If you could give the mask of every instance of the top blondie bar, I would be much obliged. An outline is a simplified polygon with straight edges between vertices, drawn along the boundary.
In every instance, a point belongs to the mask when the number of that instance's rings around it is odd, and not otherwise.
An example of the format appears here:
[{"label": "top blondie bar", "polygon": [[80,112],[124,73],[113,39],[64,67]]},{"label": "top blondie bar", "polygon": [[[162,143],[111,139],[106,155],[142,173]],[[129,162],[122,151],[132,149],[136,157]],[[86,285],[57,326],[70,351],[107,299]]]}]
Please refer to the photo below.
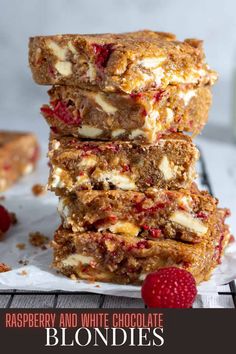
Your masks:
[{"label": "top blondie bar", "polygon": [[121,34],[107,34],[85,35],[73,34],[31,37],[29,43],[29,61],[34,80],[39,84],[48,85],[54,84],[75,86],[87,89],[94,89],[106,92],[121,92],[129,94],[160,88],[165,89],[168,85],[189,84],[200,86],[214,84],[217,78],[216,72],[210,70],[205,61],[205,57],[202,46],[202,41],[194,39],[187,39],[181,42],[172,34],[146,30]]}]

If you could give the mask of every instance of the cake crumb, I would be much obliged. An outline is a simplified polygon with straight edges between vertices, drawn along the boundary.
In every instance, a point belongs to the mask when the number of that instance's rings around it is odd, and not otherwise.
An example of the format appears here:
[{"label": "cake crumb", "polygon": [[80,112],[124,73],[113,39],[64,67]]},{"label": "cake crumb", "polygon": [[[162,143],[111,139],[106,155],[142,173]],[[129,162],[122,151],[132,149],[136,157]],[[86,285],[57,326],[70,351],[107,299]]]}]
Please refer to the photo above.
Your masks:
[{"label": "cake crumb", "polygon": [[19,262],[18,262],[20,265],[24,265],[25,266],[29,264],[29,261],[27,260],[22,259],[24,260],[19,260]]},{"label": "cake crumb", "polygon": [[22,270],[22,271],[18,273],[19,275],[24,276],[28,275],[28,272],[26,270]]},{"label": "cake crumb", "polygon": [[13,212],[10,213],[11,219],[11,221],[12,225],[16,225],[18,222],[18,220],[16,214]]},{"label": "cake crumb", "polygon": [[17,246],[16,247],[20,250],[24,250],[26,246],[25,243],[19,243],[15,245]]},{"label": "cake crumb", "polygon": [[70,279],[75,281],[76,279],[77,281],[77,278],[75,274],[71,274],[70,277]]},{"label": "cake crumb", "polygon": [[7,265],[4,263],[0,263],[0,273],[2,273],[7,272],[11,270],[11,267]]},{"label": "cake crumb", "polygon": [[29,241],[31,245],[35,247],[39,247],[43,250],[47,249],[47,245],[49,244],[49,238],[43,234],[37,231],[35,232],[33,232],[29,233]]},{"label": "cake crumb", "polygon": [[33,195],[38,197],[39,196],[40,196],[46,193],[46,189],[45,185],[39,184],[35,184],[34,186],[33,184],[32,191]]}]

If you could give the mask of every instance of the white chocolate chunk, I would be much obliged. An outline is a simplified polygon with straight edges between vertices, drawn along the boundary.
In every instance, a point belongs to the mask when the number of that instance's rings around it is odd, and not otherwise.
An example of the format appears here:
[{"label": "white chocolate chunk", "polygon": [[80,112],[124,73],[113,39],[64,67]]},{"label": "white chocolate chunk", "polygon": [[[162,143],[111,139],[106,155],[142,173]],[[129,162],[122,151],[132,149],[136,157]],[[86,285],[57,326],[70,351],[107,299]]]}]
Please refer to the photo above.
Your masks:
[{"label": "white chocolate chunk", "polygon": [[[141,82],[147,82],[151,80],[152,78],[153,77],[149,74],[145,73],[141,71],[139,71],[139,73],[142,79]],[[142,86],[142,84],[138,85],[141,86]]]},{"label": "white chocolate chunk", "polygon": [[68,43],[68,47],[70,51],[74,54],[78,54],[77,53],[76,49],[70,40]]},{"label": "white chocolate chunk", "polygon": [[104,95],[99,93],[94,95],[95,101],[103,110],[104,111],[108,114],[114,114],[117,110],[117,108],[113,106],[104,99]]},{"label": "white chocolate chunk", "polygon": [[139,280],[141,281],[145,280],[146,277],[148,273],[141,273],[139,276]]},{"label": "white chocolate chunk", "polygon": [[190,196],[185,196],[180,198],[179,197],[178,203],[179,205],[189,211],[191,211],[192,207],[192,197]]},{"label": "white chocolate chunk", "polygon": [[89,138],[93,138],[97,137],[102,134],[102,130],[98,128],[93,127],[88,125],[82,125],[81,128],[78,129],[78,133],[83,136]]},{"label": "white chocolate chunk", "polygon": [[88,66],[87,75],[89,79],[91,82],[95,80],[96,76],[96,70],[93,64],[89,62],[88,61]]},{"label": "white chocolate chunk", "polygon": [[183,91],[179,92],[179,96],[182,100],[183,99],[185,106],[187,106],[192,98],[196,96],[196,90],[189,90],[186,92]]},{"label": "white chocolate chunk", "polygon": [[166,155],[164,155],[158,167],[163,174],[163,176],[165,180],[169,180],[175,176],[175,173],[173,168],[171,168],[170,163]]},{"label": "white chocolate chunk", "polygon": [[124,234],[130,236],[137,236],[140,230],[140,228],[134,224],[130,222],[122,222],[120,221],[115,224],[109,227],[109,230],[113,233],[119,233]]},{"label": "white chocolate chunk", "polygon": [[166,119],[167,123],[171,123],[172,122],[174,117],[174,113],[173,110],[167,107],[166,110],[166,115],[167,115]]},{"label": "white chocolate chunk", "polygon": [[60,146],[60,142],[56,140],[53,140],[52,143],[52,148],[53,150],[57,150]]},{"label": "white chocolate chunk", "polygon": [[30,163],[31,164],[26,165],[23,172],[23,175],[27,175],[33,172],[34,166],[34,165]]},{"label": "white chocolate chunk", "polygon": [[176,211],[171,215],[170,220],[182,226],[183,226],[196,233],[199,235],[203,235],[207,232],[208,228],[207,226],[203,224],[203,222],[199,219],[195,218],[190,214],[188,212],[182,211]]},{"label": "white chocolate chunk", "polygon": [[125,133],[125,129],[115,129],[117,130],[113,130],[112,133],[112,137],[114,137],[114,138],[119,136]]},{"label": "white chocolate chunk", "polygon": [[130,136],[129,134],[129,139],[134,139],[138,137],[139,136],[144,135],[146,134],[142,131],[144,130],[138,129],[134,129],[133,131],[132,129]]},{"label": "white chocolate chunk", "polygon": [[68,256],[68,257],[61,261],[64,266],[75,266],[80,264],[80,263],[85,265],[86,264],[90,264],[93,260],[94,262],[94,258],[90,256],[87,256],[79,254],[72,254]]},{"label": "white chocolate chunk", "polygon": [[157,124],[157,121],[159,117],[159,111],[157,110],[152,109],[145,118],[145,123],[143,127],[145,129],[155,129]]},{"label": "white chocolate chunk", "polygon": [[87,169],[93,167],[97,164],[97,160],[95,156],[94,157],[90,156],[85,156],[87,157],[83,157],[83,158],[79,164],[78,164],[80,168]]},{"label": "white chocolate chunk", "polygon": [[145,58],[139,61],[138,64],[139,64],[145,68],[147,69],[154,68],[158,67],[165,59],[165,57],[148,57],[146,58]]},{"label": "white chocolate chunk", "polygon": [[182,75],[177,74],[173,74],[170,76],[170,80],[173,84],[173,82],[178,83],[198,83],[201,78],[207,75],[206,71],[203,69],[195,69],[193,68],[189,74],[184,76]]},{"label": "white chocolate chunk", "polygon": [[51,40],[48,40],[47,43],[48,48],[50,49],[57,58],[57,59],[61,61],[65,61],[66,59],[67,52],[67,48],[63,48],[61,47],[55,42]]},{"label": "white chocolate chunk", "polygon": [[64,76],[68,76],[72,74],[72,66],[71,62],[65,61],[58,61],[55,65],[55,67],[60,74]]},{"label": "white chocolate chunk", "polygon": [[90,179],[85,173],[84,175],[78,176],[76,178],[76,182],[77,186],[79,186],[85,184],[90,184]]},{"label": "white chocolate chunk", "polygon": [[142,128],[145,132],[144,135],[146,135],[147,139],[150,141],[154,141],[156,137],[157,133],[157,132],[161,130],[161,125],[158,121],[159,115],[159,111],[154,109],[151,109],[148,114],[145,118],[145,122]]},{"label": "white chocolate chunk", "polygon": [[65,187],[65,185],[63,181],[61,179],[61,175],[63,171],[61,168],[57,167],[53,169],[52,174],[52,178],[51,187],[54,188],[61,188]]},{"label": "white chocolate chunk", "polygon": [[153,69],[152,72],[154,74],[155,80],[156,85],[159,86],[161,85],[161,81],[164,76],[164,72],[163,68],[159,67],[160,68]]},{"label": "white chocolate chunk", "polygon": [[70,216],[70,212],[68,207],[67,206],[65,202],[65,199],[64,198],[60,198],[59,201],[57,209],[60,215],[64,218],[68,218]]},{"label": "white chocolate chunk", "polygon": [[114,171],[101,172],[100,171],[96,177],[96,175],[92,176],[94,177],[100,182],[104,182],[105,185],[111,183],[117,187],[118,188],[124,190],[135,190],[137,189],[136,185],[132,180],[131,178],[127,176],[120,173],[119,171],[113,170]]}]

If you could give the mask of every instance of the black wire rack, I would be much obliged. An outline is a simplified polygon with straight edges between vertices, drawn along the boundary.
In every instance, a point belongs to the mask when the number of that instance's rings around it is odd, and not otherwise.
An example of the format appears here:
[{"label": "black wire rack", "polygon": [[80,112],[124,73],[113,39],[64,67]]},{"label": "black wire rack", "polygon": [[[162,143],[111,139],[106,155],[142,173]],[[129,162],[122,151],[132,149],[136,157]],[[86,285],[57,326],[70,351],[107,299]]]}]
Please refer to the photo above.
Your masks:
[{"label": "black wire rack", "polygon": [[[31,295],[53,295],[54,297],[53,304],[52,308],[56,308],[58,301],[58,296],[61,295],[78,295],[78,296],[87,294],[92,295],[99,295],[96,293],[76,291],[63,291],[59,290],[51,291],[24,291],[13,289],[8,290],[0,291],[0,295],[11,295],[5,307],[6,308],[10,308],[13,300],[14,296],[22,295],[26,296]],[[200,170],[199,174],[201,185],[206,189],[213,195],[214,194],[212,188],[209,177],[207,171],[205,160],[201,151],[201,155],[199,161],[199,166]],[[218,292],[218,295],[225,296],[232,296],[235,309],[236,307],[236,285],[235,281],[231,281],[231,282],[224,285],[229,285],[229,291],[222,292]],[[97,308],[102,308],[106,295],[100,294],[99,301]]]}]

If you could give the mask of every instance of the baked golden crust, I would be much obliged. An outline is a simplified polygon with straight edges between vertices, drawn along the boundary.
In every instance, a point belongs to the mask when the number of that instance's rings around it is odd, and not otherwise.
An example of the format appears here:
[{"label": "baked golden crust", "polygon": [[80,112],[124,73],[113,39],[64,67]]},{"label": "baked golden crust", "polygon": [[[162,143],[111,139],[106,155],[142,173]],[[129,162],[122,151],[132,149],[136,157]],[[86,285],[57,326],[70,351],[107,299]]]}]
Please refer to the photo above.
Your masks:
[{"label": "baked golden crust", "polygon": [[118,142],[81,141],[71,137],[60,137],[51,133],[49,148],[49,158],[51,167],[48,185],[50,190],[54,191],[58,194],[65,194],[87,189],[102,190],[116,189],[144,191],[150,187],[172,189],[189,188],[196,176],[195,168],[195,164],[199,156],[199,152],[188,136],[178,133],[168,135],[164,135],[154,144],[142,144],[133,142]]},{"label": "baked golden crust", "polygon": [[64,196],[60,197],[58,209],[64,227],[72,228],[74,232],[79,231],[109,231],[113,233],[122,234],[150,239],[158,239],[169,238],[196,243],[208,237],[214,227],[217,201],[206,192],[193,192],[183,189],[178,191],[158,189],[151,189],[144,192],[126,191],[119,190],[105,191],[80,191],[73,195]]},{"label": "baked golden crust", "polygon": [[156,141],[163,132],[184,131],[193,133],[195,135],[201,132],[208,118],[208,113],[211,103],[211,92],[209,86],[205,87],[197,87],[190,85],[181,85],[177,86],[169,86],[164,90],[155,90],[131,95],[112,93],[102,93],[98,91],[90,91],[78,89],[70,86],[55,86],[49,92],[51,105],[42,105],[41,112],[50,126],[61,135],[72,135],[81,139],[118,140],[136,140],[151,143]]},{"label": "baked golden crust", "polygon": [[94,281],[101,281],[117,283],[132,284],[141,284],[147,274],[163,267],[174,266],[183,268],[191,272],[198,283],[209,278],[210,274],[220,262],[226,247],[229,241],[230,234],[228,226],[224,224],[225,215],[225,211],[221,209],[218,213],[212,233],[208,238],[197,244],[189,244],[173,240],[147,240],[134,237],[103,232],[74,233],[61,227],[56,231],[53,242],[54,254],[54,267],[62,273],[74,279],[79,278]]},{"label": "baked golden crust", "polygon": [[14,183],[19,180],[19,178],[33,171],[36,165],[37,161],[39,157],[39,146],[35,135],[31,133],[21,132],[0,131],[0,192],[4,191],[8,188]]},{"label": "baked golden crust", "polygon": [[72,35],[38,36],[29,39],[29,61],[34,80],[39,84],[53,84],[77,86],[90,89],[97,89],[109,92],[123,92],[128,93],[144,91],[157,88],[164,88],[170,84],[195,84],[200,85],[213,84],[217,77],[216,73],[210,70],[205,61],[201,41],[194,39],[188,39],[182,42],[176,40],[175,35],[150,31],[138,31],[133,33],[117,34],[83,35]]}]

